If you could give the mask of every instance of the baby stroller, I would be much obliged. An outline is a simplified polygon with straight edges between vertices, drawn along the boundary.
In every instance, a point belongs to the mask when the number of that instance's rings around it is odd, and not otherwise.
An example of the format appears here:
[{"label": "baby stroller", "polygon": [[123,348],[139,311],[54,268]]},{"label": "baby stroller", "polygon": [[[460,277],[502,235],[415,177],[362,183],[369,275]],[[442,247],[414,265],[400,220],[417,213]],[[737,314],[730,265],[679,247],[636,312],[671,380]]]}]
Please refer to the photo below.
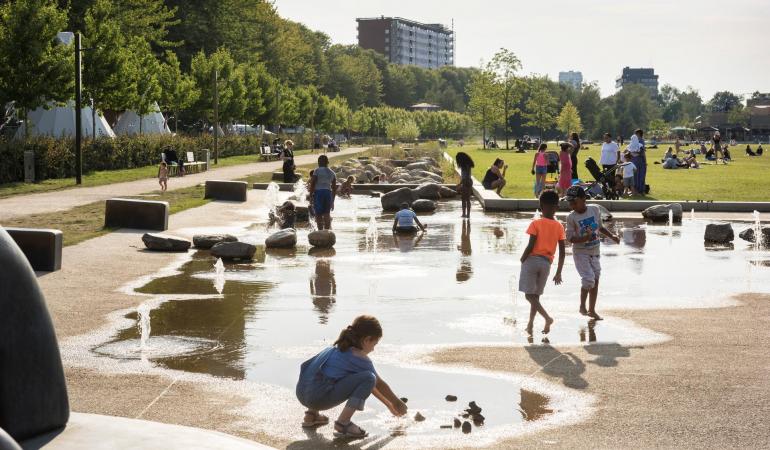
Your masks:
[{"label": "baby stroller", "polygon": [[617,200],[619,197],[615,189],[615,172],[618,166],[616,165],[606,171],[602,172],[600,167],[593,158],[589,157],[585,162],[585,166],[595,181],[586,187],[586,192],[591,198],[613,200]]},{"label": "baby stroller", "polygon": [[554,151],[546,151],[545,155],[547,163],[547,172],[545,182],[545,189],[550,189],[555,190],[556,185],[558,182],[560,170],[559,169],[559,156],[558,152]]}]

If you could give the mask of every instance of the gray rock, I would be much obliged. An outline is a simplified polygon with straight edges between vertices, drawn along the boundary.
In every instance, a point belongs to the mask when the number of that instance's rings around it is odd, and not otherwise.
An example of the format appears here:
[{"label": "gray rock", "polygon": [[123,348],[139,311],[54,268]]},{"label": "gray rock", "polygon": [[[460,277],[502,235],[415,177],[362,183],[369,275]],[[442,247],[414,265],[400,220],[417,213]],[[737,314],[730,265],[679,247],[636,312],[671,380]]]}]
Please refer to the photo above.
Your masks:
[{"label": "gray rock", "polygon": [[329,230],[317,230],[308,234],[308,240],[311,246],[315,247],[324,248],[328,248],[333,247],[336,243],[336,237],[335,233]]},{"label": "gray rock", "polygon": [[681,222],[683,210],[681,204],[677,203],[671,203],[673,204],[651,206],[642,212],[643,217],[654,222],[664,222],[668,221],[668,211],[673,210],[673,222]]},{"label": "gray rock", "polygon": [[704,241],[710,243],[726,244],[734,240],[734,232],[730,223],[711,223],[706,226],[704,237]]},{"label": "gray rock", "polygon": [[182,252],[186,252],[191,246],[191,242],[186,239],[170,235],[151,233],[145,233],[141,238],[147,249],[157,251]]},{"label": "gray rock", "polygon": [[211,247],[211,254],[216,257],[221,258],[224,260],[252,260],[256,250],[256,246],[243,242],[221,242]]},{"label": "gray rock", "polygon": [[227,234],[212,234],[208,235],[193,235],[193,244],[196,248],[201,249],[209,249],[215,245],[221,242],[234,242],[238,241],[237,237]]},{"label": "gray rock", "polygon": [[412,209],[416,212],[431,212],[435,211],[436,207],[436,203],[432,200],[424,199],[418,199],[412,203]]},{"label": "gray rock", "polygon": [[415,188],[414,190],[416,194],[420,199],[437,200],[441,198],[440,192],[441,186],[437,184],[433,183],[424,183]]},{"label": "gray rock", "polygon": [[410,205],[417,199],[415,192],[411,189],[407,187],[403,187],[387,193],[383,194],[381,198],[381,204],[383,209],[387,211],[395,211],[399,210],[402,203],[406,203]]},{"label": "gray rock", "polygon": [[296,230],[292,228],[286,228],[288,229],[281,230],[273,234],[266,238],[265,243],[266,248],[292,248],[296,246],[297,241],[297,237]]},{"label": "gray rock", "polygon": [[409,161],[405,160],[391,160],[390,162],[394,167],[398,167],[402,168],[407,166],[409,163]]},{"label": "gray rock", "polygon": [[427,171],[431,167],[430,163],[423,161],[419,161],[421,162],[413,162],[406,165],[405,168],[408,170],[423,170]]},{"label": "gray rock", "polygon": [[453,198],[457,196],[458,194],[456,190],[446,186],[440,186],[439,193],[441,198]]},{"label": "gray rock", "polygon": [[[744,240],[752,243],[756,242],[755,230],[752,228],[748,228],[739,233],[739,237]],[[762,227],[762,245],[766,246],[770,245],[770,227]]]},{"label": "gray rock", "polygon": [[[16,442],[66,426],[69,418],[69,406],[65,378],[55,332],[38,280],[24,254],[7,232],[0,226],[0,259],[2,267],[0,274],[0,350],[0,425]],[[6,439],[0,437],[0,448],[14,448],[6,444]],[[81,290],[87,296],[87,287]]]}]

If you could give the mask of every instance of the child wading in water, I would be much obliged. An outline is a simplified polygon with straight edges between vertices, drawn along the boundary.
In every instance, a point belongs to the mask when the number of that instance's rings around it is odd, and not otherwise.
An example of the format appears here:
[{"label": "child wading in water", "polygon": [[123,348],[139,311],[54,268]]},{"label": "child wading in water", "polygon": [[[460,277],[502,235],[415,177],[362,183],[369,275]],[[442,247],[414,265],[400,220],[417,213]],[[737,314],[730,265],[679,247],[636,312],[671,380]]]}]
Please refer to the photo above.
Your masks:
[{"label": "child wading in water", "polygon": [[330,409],[346,402],[345,406],[334,425],[336,437],[362,438],[367,436],[367,432],[353,423],[351,419],[356,410],[362,411],[367,398],[372,394],[386,406],[394,416],[403,416],[407,411],[407,405],[397,397],[385,381],[377,374],[372,362],[367,355],[372,352],[382,336],[382,327],[375,317],[363,315],[356,318],[352,324],[342,331],[332,347],[326,349],[302,364],[296,394],[301,404],[307,408],[302,426],[307,429],[328,424],[328,417],[321,415],[319,411]]},{"label": "child wading in water", "polygon": [[543,293],[558,244],[559,250],[559,260],[557,270],[553,280],[557,285],[562,283],[562,270],[565,257],[565,235],[564,226],[554,218],[559,202],[559,197],[557,193],[549,190],[542,193],[540,197],[540,208],[542,212],[542,219],[534,220],[526,231],[530,236],[528,244],[521,257],[522,266],[519,281],[519,290],[524,293],[527,300],[531,305],[529,321],[526,330],[528,334],[532,336],[534,318],[538,312],[545,320],[545,326],[542,333],[547,334],[553,321],[540,303],[540,297]]},{"label": "child wading in water", "polygon": [[164,161],[160,163],[159,171],[159,175],[158,175],[160,187],[162,192],[164,192],[167,190],[167,186],[169,171],[167,163]]},{"label": "child wading in water", "polygon": [[462,218],[470,218],[472,186],[471,170],[474,166],[474,163],[470,156],[463,152],[458,152],[455,158],[457,167],[460,168],[461,176],[460,184],[458,186],[458,190],[461,196],[462,208]]},{"label": "child wading in water", "polygon": [[533,159],[532,170],[532,174],[536,176],[536,179],[534,189],[535,197],[539,198],[545,186],[545,181],[548,170],[548,162],[545,155],[545,151],[547,148],[547,144],[541,143],[539,148]]},{"label": "child wading in water", "polygon": [[[575,266],[581,278],[580,305],[579,312],[596,320],[602,320],[595,310],[598,293],[599,280],[601,271],[600,258],[600,245],[599,232],[612,239],[615,243],[619,243],[619,238],[603,227],[601,213],[598,206],[586,204],[586,193],[580,186],[574,186],[567,191],[566,197],[572,211],[567,218],[567,238],[573,245],[573,255]],[[586,310],[586,298],[590,300]]]}]

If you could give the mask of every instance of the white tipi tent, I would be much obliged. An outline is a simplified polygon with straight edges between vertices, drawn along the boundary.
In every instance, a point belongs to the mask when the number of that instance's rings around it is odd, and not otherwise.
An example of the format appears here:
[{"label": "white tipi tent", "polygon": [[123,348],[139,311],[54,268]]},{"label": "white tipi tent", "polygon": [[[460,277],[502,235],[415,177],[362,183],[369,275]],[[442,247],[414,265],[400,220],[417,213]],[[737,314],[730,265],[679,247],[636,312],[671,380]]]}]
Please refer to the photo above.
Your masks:
[{"label": "white tipi tent", "polygon": [[[153,112],[145,115],[141,119],[141,130],[142,134],[171,134],[166,120],[160,111],[157,101],[153,106]],[[139,134],[140,130],[140,119],[138,115],[135,111],[127,110],[119,118],[114,128],[115,134],[126,135],[132,135]]]},{"label": "white tipi tent", "polygon": [[[40,107],[29,113],[27,119],[16,132],[16,138],[23,138],[25,134],[25,128],[29,125],[29,136],[75,137],[75,112],[74,101],[70,100],[66,106],[58,106],[53,103],[49,104],[48,109]],[[82,122],[82,136],[91,138],[94,131],[92,119],[92,109],[87,106],[82,108],[81,118]],[[107,137],[114,138],[115,134],[102,114],[96,114],[96,137]]]}]

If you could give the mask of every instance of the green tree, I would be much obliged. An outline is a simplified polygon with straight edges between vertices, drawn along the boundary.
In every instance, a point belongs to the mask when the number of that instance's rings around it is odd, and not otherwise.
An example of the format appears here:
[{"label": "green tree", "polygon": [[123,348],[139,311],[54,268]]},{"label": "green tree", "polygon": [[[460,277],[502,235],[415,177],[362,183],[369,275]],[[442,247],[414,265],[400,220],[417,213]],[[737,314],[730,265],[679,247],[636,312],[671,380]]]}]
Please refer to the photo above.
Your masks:
[{"label": "green tree", "polygon": [[628,136],[637,128],[647,129],[651,120],[660,116],[659,110],[650,97],[649,92],[645,87],[637,84],[631,84],[625,86],[612,97],[612,102],[614,109],[614,114],[618,131],[624,135]]},{"label": "green tree", "polygon": [[582,88],[578,94],[575,104],[579,111],[583,127],[586,131],[594,130],[596,117],[598,115],[601,98],[599,89],[596,83],[590,83],[586,84],[583,84]]},{"label": "green tree", "polygon": [[655,119],[651,120],[648,126],[648,130],[651,135],[655,136],[668,135],[670,127],[668,125],[664,120],[660,118]]},{"label": "green tree", "polygon": [[503,126],[506,145],[506,149],[509,149],[510,120],[513,115],[519,112],[517,105],[521,96],[521,82],[516,75],[521,68],[521,62],[511,51],[501,48],[487,65],[487,69],[494,74],[495,83],[498,87],[498,95],[496,98],[499,104],[499,110],[503,115],[500,122]]},{"label": "green tree", "polygon": [[128,74],[133,78],[124,80],[134,88],[129,100],[130,107],[135,111],[140,118],[139,133],[143,133],[141,118],[154,110],[156,102],[160,100],[162,91],[160,80],[160,63],[150,49],[150,44],[140,37],[132,39],[129,49],[130,58]]},{"label": "green tree", "polygon": [[555,123],[556,100],[550,93],[548,89],[540,83],[536,83],[527,102],[523,116],[526,120],[525,125],[536,127],[540,132],[540,139],[543,140],[543,131],[551,127]]},{"label": "green tree", "polygon": [[182,73],[179,62],[175,54],[170,51],[166,51],[166,62],[159,67],[159,82],[161,87],[160,104],[162,110],[172,111],[174,116],[174,126],[175,132],[178,131],[178,118],[181,111],[186,109],[193,105],[198,98],[200,94],[196,87],[195,82],[191,76]]},{"label": "green tree", "polygon": [[726,91],[721,91],[716,93],[708,103],[709,110],[712,112],[728,112],[734,109],[740,109],[743,105],[742,98],[732,92]]},{"label": "green tree", "polygon": [[336,45],[330,48],[329,55],[330,71],[329,80],[325,93],[331,97],[339,95],[347,99],[351,108],[357,109],[363,106],[376,106],[380,104],[382,93],[382,75],[375,63],[375,56],[373,51],[364,51],[359,48],[354,48]]},{"label": "green tree", "polygon": [[210,124],[214,124],[215,78],[217,82],[219,111],[219,122],[215,126],[243,117],[245,110],[245,89],[242,74],[228,50],[221,49],[207,57],[202,51],[193,58],[191,65],[191,74],[201,95],[192,107],[198,116],[206,119]]},{"label": "green tree", "polygon": [[748,127],[750,118],[749,110],[741,106],[740,108],[734,108],[728,112],[727,119],[730,124],[743,127]]},{"label": "green tree", "polygon": [[592,134],[594,138],[598,138],[605,133],[609,133],[613,136],[615,136],[616,128],[616,123],[612,106],[609,102],[603,102],[599,109],[599,112],[595,121],[595,127]]},{"label": "green tree", "polygon": [[[20,117],[27,118],[28,112],[50,101],[65,101],[71,99],[74,74],[73,63],[73,48],[56,43],[56,34],[66,26],[66,13],[49,0],[18,0],[0,5],[0,99],[15,102],[15,108],[21,111]],[[24,127],[28,136],[28,121]]]},{"label": "green tree", "polygon": [[389,140],[393,140],[405,142],[413,141],[420,136],[420,130],[416,123],[413,119],[406,119],[401,121],[395,121],[388,124],[386,128],[386,135]]},{"label": "green tree", "polygon": [[566,135],[573,132],[577,133],[581,133],[583,129],[579,112],[577,108],[572,103],[568,101],[562,109],[556,120],[558,128]]},{"label": "green tree", "polygon": [[480,71],[474,75],[471,82],[468,87],[468,95],[470,99],[468,105],[467,109],[471,119],[478,128],[482,130],[482,134],[484,145],[486,145],[487,129],[494,127],[498,122],[500,117],[499,104],[496,100],[498,94],[498,90],[495,84],[493,74],[486,71]]}]

